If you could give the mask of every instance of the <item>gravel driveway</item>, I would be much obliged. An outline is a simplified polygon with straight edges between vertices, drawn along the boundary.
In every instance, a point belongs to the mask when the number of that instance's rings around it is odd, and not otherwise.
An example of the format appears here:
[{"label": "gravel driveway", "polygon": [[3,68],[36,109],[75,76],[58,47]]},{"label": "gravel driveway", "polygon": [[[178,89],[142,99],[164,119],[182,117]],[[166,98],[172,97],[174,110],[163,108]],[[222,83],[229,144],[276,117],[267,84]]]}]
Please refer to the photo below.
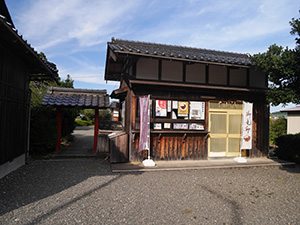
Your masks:
[{"label": "gravel driveway", "polygon": [[62,160],[35,161],[28,165],[23,167],[0,180],[0,224],[156,224],[300,224],[300,167],[282,169],[276,168],[215,169],[179,171],[163,171],[155,172],[114,174],[110,172],[109,164],[103,159],[66,159]]}]

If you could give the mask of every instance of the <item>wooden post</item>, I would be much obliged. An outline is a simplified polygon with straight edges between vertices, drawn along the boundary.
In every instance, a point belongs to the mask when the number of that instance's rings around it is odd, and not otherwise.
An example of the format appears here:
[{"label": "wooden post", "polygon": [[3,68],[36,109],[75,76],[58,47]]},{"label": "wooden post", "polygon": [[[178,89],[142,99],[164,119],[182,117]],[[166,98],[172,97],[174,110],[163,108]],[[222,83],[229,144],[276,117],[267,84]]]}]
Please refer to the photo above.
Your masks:
[{"label": "wooden post", "polygon": [[95,108],[95,118],[94,133],[94,152],[97,152],[97,144],[99,129],[99,109],[97,108]]},{"label": "wooden post", "polygon": [[56,152],[60,150],[61,142],[61,128],[62,118],[61,111],[61,107],[59,107],[56,109],[57,113],[57,141],[55,150]]}]

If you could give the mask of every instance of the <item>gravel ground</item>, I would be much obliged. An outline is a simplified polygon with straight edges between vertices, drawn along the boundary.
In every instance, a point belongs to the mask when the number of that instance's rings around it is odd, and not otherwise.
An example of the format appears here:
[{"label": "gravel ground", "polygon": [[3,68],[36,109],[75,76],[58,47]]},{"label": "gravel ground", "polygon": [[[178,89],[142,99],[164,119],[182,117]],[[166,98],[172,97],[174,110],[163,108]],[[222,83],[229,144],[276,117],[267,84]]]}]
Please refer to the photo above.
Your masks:
[{"label": "gravel ground", "polygon": [[300,167],[282,169],[278,168],[213,169],[180,171],[167,171],[136,173],[126,173],[114,174],[110,172],[109,164],[103,159],[67,159],[63,160],[35,161],[23,167],[0,180],[0,224],[300,224]]}]

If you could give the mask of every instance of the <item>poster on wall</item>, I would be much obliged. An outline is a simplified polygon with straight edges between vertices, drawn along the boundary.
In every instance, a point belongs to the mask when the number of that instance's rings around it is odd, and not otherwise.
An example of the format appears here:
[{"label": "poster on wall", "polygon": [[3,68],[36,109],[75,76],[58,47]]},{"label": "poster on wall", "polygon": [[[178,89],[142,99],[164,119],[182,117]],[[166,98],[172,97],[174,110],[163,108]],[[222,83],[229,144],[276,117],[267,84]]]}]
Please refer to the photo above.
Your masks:
[{"label": "poster on wall", "polygon": [[167,103],[167,112],[171,112],[172,105],[172,101],[170,100],[168,100]]},{"label": "poster on wall", "polygon": [[171,128],[171,124],[169,123],[164,123],[164,129],[170,129]]},{"label": "poster on wall", "polygon": [[177,119],[176,112],[174,111],[172,111],[172,119]]},{"label": "poster on wall", "polygon": [[205,102],[203,102],[191,101],[190,104],[190,114],[189,118],[191,119],[198,120],[204,120],[205,118]]},{"label": "poster on wall", "polygon": [[155,115],[157,117],[166,117],[167,115],[167,101],[165,100],[156,100],[156,104]]},{"label": "poster on wall", "polygon": [[177,109],[178,107],[178,101],[172,101],[172,107],[173,109]]},{"label": "poster on wall", "polygon": [[173,129],[188,129],[188,123],[174,123],[173,125]]},{"label": "poster on wall", "polygon": [[243,108],[242,123],[241,142],[241,149],[252,149],[252,129],[253,111],[253,103],[245,102],[243,102]]},{"label": "poster on wall", "polygon": [[153,126],[154,129],[162,129],[161,123],[154,123]]},{"label": "poster on wall", "polygon": [[205,125],[196,123],[193,123],[189,124],[189,129],[192,130],[204,130],[204,126]]},{"label": "poster on wall", "polygon": [[188,116],[189,108],[189,102],[185,101],[178,101],[178,116],[181,117],[186,117]]}]

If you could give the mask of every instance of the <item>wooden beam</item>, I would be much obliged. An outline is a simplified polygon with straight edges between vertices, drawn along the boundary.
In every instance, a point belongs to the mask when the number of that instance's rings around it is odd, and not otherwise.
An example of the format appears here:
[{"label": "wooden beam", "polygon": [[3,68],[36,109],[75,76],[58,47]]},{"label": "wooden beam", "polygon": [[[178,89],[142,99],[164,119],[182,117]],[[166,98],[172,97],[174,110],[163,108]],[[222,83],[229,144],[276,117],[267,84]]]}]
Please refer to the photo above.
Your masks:
[{"label": "wooden beam", "polygon": [[56,152],[60,150],[61,144],[61,128],[62,118],[61,107],[57,107],[59,108],[56,108],[57,116],[57,139],[56,146],[55,150]]},{"label": "wooden beam", "polygon": [[117,57],[115,53],[110,49],[109,50],[109,56],[116,62],[117,61]]},{"label": "wooden beam", "polygon": [[95,118],[94,133],[94,152],[97,152],[97,143],[98,139],[99,127],[99,108],[95,108]]},{"label": "wooden beam", "polygon": [[225,86],[205,85],[199,85],[191,84],[179,83],[167,82],[139,80],[130,80],[128,81],[132,84],[151,85],[154,87],[161,86],[170,86],[184,88],[195,88],[208,89],[223,90],[234,91],[253,92],[262,92],[262,93],[267,91],[267,89],[263,88],[256,88],[258,89],[250,88],[229,87]]}]

